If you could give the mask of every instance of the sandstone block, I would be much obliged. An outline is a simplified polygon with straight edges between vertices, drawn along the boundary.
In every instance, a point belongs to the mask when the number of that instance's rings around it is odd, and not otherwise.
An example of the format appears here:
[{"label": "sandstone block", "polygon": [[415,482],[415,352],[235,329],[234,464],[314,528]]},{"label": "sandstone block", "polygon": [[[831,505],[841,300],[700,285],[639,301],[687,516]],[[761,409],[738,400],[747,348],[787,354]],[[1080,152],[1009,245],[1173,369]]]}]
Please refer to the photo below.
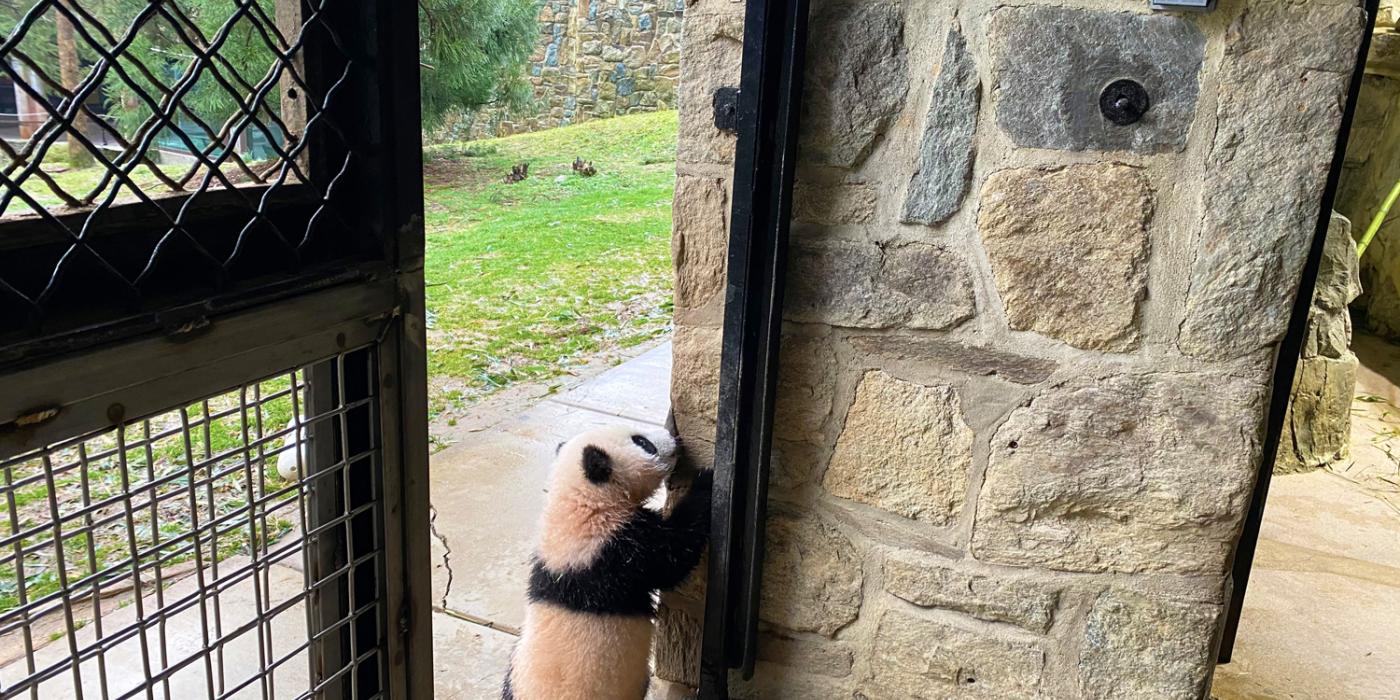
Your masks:
[{"label": "sandstone block", "polygon": [[684,54],[682,64],[682,77],[678,91],[679,126],[677,160],[684,163],[728,163],[733,161],[735,137],[714,127],[712,99],[717,88],[738,85],[742,52],[743,17],[726,14],[689,13],[683,26]]},{"label": "sandstone block", "polygon": [[917,606],[952,610],[983,620],[1013,624],[1034,632],[1043,633],[1049,631],[1059,599],[1059,591],[1053,587],[1016,577],[985,575],[956,570],[945,561],[908,552],[895,552],[886,557],[884,564],[884,588],[888,592]]},{"label": "sandstone block", "polygon": [[955,519],[963,504],[972,457],[973,432],[964,421],[956,390],[947,386],[925,386],[896,379],[881,371],[871,371],[862,379],[823,481],[823,487],[834,496],[867,504],[908,518],[943,526]]},{"label": "sandstone block", "polygon": [[1119,164],[1074,165],[1061,169],[1014,169],[992,174],[982,189],[979,229],[1011,327],[1039,333],[1085,349],[1126,350],[1137,344],[1139,336],[1139,306],[1146,293],[1146,263],[1149,251],[1148,224],[1153,208],[1150,184],[1140,170]]},{"label": "sandstone block", "polygon": [[866,224],[873,218],[877,200],[877,193],[873,187],[863,184],[824,184],[799,180],[794,185],[793,217],[795,222],[826,224]]},{"label": "sandstone block", "polygon": [[970,277],[964,260],[944,247],[919,243],[885,247],[872,244],[842,241],[810,242],[795,243],[790,249],[786,315],[789,320],[824,323],[840,327],[883,328],[898,326],[925,329],[948,329],[974,316],[975,302]]},{"label": "sandstone block", "polygon": [[1248,356],[1279,341],[1285,331],[1298,286],[1301,269],[1314,231],[1347,88],[1364,24],[1364,10],[1349,4],[1262,2],[1248,6],[1227,32],[1218,86],[1217,127],[1204,170],[1204,211],[1178,343],[1183,352],[1202,359],[1222,360]]},{"label": "sandstone block", "polygon": [[691,686],[698,686],[701,636],[702,630],[700,622],[684,611],[668,605],[664,601],[658,606],[656,630],[653,645],[654,675],[658,678]]},{"label": "sandstone block", "polygon": [[[711,425],[715,419],[718,403],[720,352],[722,334],[720,329],[694,326],[678,325],[673,333],[672,406],[678,421],[697,420]],[[682,434],[690,433],[682,426]]]},{"label": "sandstone block", "polygon": [[1006,640],[915,616],[905,612],[890,610],[882,615],[872,641],[870,672],[863,689],[868,698],[942,699],[955,697],[1012,699],[1036,697],[1045,664],[1045,652],[1034,644]]},{"label": "sandstone block", "polygon": [[862,601],[863,574],[859,556],[852,543],[833,526],[817,518],[770,512],[767,524],[767,544],[759,611],[766,622],[791,630],[817,633],[830,637],[857,618]]},{"label": "sandstone block", "polygon": [[1148,597],[1123,591],[1109,590],[1099,596],[1089,613],[1080,650],[1079,681],[1082,698],[1153,698],[1193,700],[1207,694],[1205,685],[1215,661],[1210,652],[1221,610],[1216,604],[1179,602]]},{"label": "sandstone block", "polygon": [[852,168],[864,161],[877,139],[883,135],[902,107],[909,88],[906,51],[903,40],[904,21],[900,5],[890,2],[824,2],[812,12],[806,74],[807,87],[803,101],[801,152],[804,158],[824,164]]},{"label": "sandstone block", "polygon": [[1351,412],[1359,362],[1356,356],[1349,352],[1341,358],[1318,356],[1301,359],[1295,375],[1274,469],[1275,473],[1292,473],[1313,470],[1348,456],[1351,434]]},{"label": "sandstone block", "polygon": [[836,361],[831,340],[825,336],[814,337],[791,334],[785,334],[782,340],[777,401],[774,419],[774,436],[786,440],[818,443],[822,440],[824,427],[833,410],[833,393]]},{"label": "sandstone block", "polygon": [[979,500],[971,550],[982,561],[1083,572],[1159,572],[1217,574],[1224,571],[1249,498],[1259,453],[1260,416],[1264,413],[1265,388],[1223,375],[1155,373],[1085,377],[1057,383],[1011,415],[993,437],[991,456]]},{"label": "sandstone block", "polygon": [[[1011,7],[996,10],[991,21],[990,40],[998,78],[995,103],[997,123],[1018,146],[1036,148],[1156,153],[1182,150],[1195,117],[1199,77],[1206,40],[1193,21],[1180,16],[1053,7]],[[1103,118],[1099,105],[1100,92],[1111,81],[1132,78],[1147,90],[1151,106],[1139,122],[1121,127]]]},{"label": "sandstone block", "polygon": [[829,642],[820,643],[773,633],[760,633],[758,643],[758,660],[802,669],[818,675],[836,678],[851,676],[855,656],[850,648],[842,644]]},{"label": "sandstone block", "polygon": [[945,339],[922,336],[896,335],[853,336],[849,341],[862,353],[890,358],[913,360],[934,364],[975,376],[996,377],[1018,384],[1036,384],[1048,378],[1058,366],[1053,361],[1011,353],[992,347],[969,345]]},{"label": "sandstone block", "polygon": [[918,166],[909,184],[902,220],[906,223],[933,225],[943,222],[960,208],[969,186],[975,150],[974,142],[980,98],[980,82],[975,61],[967,49],[966,41],[959,28],[955,27],[948,32],[939,74],[933,86],[930,106],[925,122]]},{"label": "sandstone block", "polygon": [[727,253],[729,205],[725,183],[722,179],[679,175],[676,182],[673,206],[672,258],[675,271],[675,305],[679,308],[699,308],[718,296],[724,288]]}]

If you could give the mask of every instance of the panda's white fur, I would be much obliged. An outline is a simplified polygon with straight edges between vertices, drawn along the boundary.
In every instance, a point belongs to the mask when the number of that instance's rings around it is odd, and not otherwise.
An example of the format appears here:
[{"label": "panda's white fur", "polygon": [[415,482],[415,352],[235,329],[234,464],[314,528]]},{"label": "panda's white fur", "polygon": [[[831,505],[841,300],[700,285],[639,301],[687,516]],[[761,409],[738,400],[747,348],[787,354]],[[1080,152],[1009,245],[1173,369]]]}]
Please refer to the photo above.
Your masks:
[{"label": "panda's white fur", "polygon": [[701,474],[667,517],[644,506],[675,468],[678,444],[667,432],[611,427],[588,431],[561,445],[553,464],[534,557],[524,626],[504,685],[503,696],[509,700],[641,699],[647,688],[656,591],[678,586],[696,565],[709,531],[710,473]]}]

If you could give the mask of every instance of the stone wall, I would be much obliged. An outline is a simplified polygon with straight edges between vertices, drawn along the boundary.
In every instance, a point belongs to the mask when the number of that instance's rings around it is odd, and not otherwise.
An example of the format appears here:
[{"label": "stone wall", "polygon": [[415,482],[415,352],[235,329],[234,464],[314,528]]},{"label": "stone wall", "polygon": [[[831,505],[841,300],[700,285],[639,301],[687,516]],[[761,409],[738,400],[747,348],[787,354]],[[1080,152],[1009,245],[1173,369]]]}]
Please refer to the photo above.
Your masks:
[{"label": "stone wall", "polygon": [[1351,417],[1359,360],[1351,350],[1352,326],[1349,305],[1361,292],[1358,274],[1359,264],[1350,221],[1333,212],[1321,260],[1300,359],[1294,378],[1274,469],[1277,473],[1295,473],[1319,468],[1348,457],[1351,437]]},{"label": "stone wall", "polygon": [[[776,422],[758,674],[736,697],[833,698],[982,697],[1194,698],[1206,692],[1233,548],[1258,468],[1271,371],[1315,223],[1364,16],[1350,1],[1221,0],[1219,10],[1203,15],[1150,14],[1144,1],[1023,2],[814,1]],[[673,406],[692,459],[703,467],[712,451],[722,317],[724,249],[735,139],[712,128],[711,93],[738,80],[744,5],[732,0],[695,0],[687,7],[673,251],[677,270]],[[679,683],[695,683],[701,586],[694,582],[663,601],[656,674]],[[1139,81],[1153,104],[1140,123],[1119,127],[1099,115],[1099,91],[1121,77]]]},{"label": "stone wall", "polygon": [[[1337,210],[1352,221],[1353,235],[1358,238],[1364,233],[1395,183],[1400,180],[1400,35],[1395,28],[1396,13],[1389,0],[1384,0],[1368,57],[1366,72],[1346,156],[1345,166],[1338,193]],[[1400,229],[1395,216],[1400,210],[1392,209],[1392,214],[1368,248],[1362,261],[1361,279],[1365,291],[1356,304],[1361,323],[1371,332],[1393,340],[1400,340]]]},{"label": "stone wall", "polygon": [[527,67],[535,98],[534,107],[514,113],[504,110],[482,110],[473,116],[469,129],[471,139],[535,131],[625,114],[674,109],[680,65],[680,39],[685,0],[543,0],[539,16],[540,36]]}]

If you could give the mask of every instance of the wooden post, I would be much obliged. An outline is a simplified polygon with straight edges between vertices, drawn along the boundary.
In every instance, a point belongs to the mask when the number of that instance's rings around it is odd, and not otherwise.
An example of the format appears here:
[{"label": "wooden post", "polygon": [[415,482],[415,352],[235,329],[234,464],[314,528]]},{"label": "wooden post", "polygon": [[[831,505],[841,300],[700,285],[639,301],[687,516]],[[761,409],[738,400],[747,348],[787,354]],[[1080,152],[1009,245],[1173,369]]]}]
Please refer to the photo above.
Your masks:
[{"label": "wooden post", "polygon": [[[298,51],[292,57],[290,64],[284,68],[280,83],[280,103],[281,117],[288,131],[284,148],[290,150],[298,145],[303,137],[307,121],[307,97],[292,75],[293,70],[305,81],[307,77],[302,52]],[[277,0],[275,10],[277,29],[284,42],[276,48],[284,53],[291,44],[295,43],[301,31],[303,18],[301,0]],[[302,150],[296,159],[296,165],[306,173],[309,163],[307,150]]]}]

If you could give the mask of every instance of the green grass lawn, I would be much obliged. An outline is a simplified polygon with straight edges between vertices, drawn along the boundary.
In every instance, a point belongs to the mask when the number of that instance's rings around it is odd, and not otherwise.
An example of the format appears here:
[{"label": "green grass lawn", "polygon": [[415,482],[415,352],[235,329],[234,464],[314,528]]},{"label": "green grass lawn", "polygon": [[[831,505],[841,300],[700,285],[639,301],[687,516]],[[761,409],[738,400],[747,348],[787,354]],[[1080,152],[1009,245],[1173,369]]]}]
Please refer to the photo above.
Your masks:
[{"label": "green grass lawn", "polygon": [[[511,382],[552,378],[598,353],[641,343],[667,331],[671,312],[671,274],[669,248],[677,120],[675,111],[622,117],[526,135],[431,148],[426,155],[427,299],[430,314],[429,353],[433,413],[459,408]],[[529,162],[529,178],[513,185],[503,182],[512,165]],[[572,173],[574,157],[592,161],[598,172],[591,178]]]}]

